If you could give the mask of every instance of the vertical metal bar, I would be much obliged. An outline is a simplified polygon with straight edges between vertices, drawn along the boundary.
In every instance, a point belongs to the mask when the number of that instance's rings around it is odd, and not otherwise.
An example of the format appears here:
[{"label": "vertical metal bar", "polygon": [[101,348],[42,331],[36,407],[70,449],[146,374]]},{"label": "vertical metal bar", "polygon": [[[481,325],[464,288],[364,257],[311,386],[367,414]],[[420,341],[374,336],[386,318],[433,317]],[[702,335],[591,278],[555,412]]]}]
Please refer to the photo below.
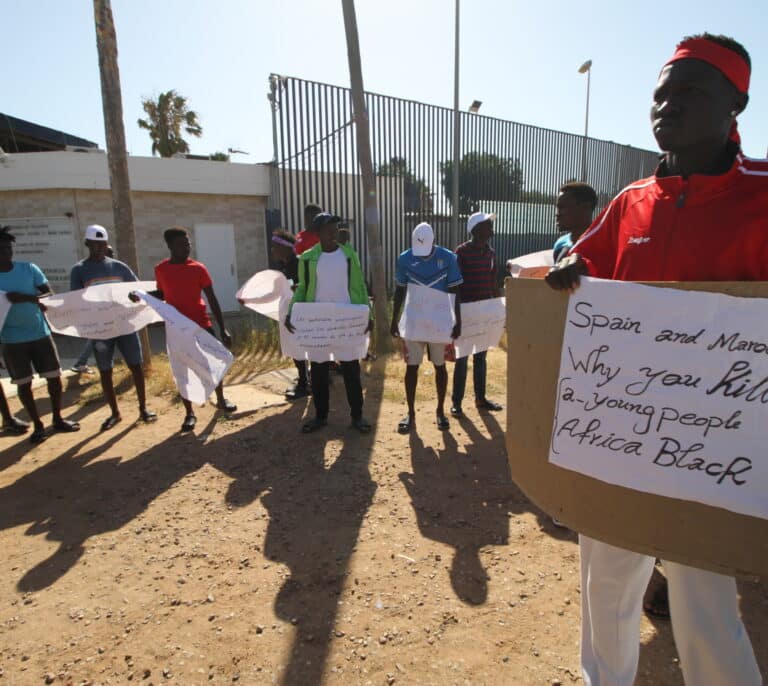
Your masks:
[{"label": "vertical metal bar", "polygon": [[286,124],[286,111],[285,94],[287,90],[281,80],[278,78],[276,94],[276,101],[279,101],[280,143],[280,152],[278,161],[283,199],[282,203],[281,226],[284,229],[293,230],[287,222],[289,210],[288,200],[289,196],[288,187],[288,177],[286,169],[286,142],[285,138]]},{"label": "vertical metal bar", "polygon": [[[291,211],[290,219],[292,227],[302,228],[295,218],[295,210],[296,198],[298,194],[298,180],[294,171],[296,163],[294,148],[298,146],[297,124],[296,117],[296,79],[290,79],[290,87],[291,91],[290,102],[291,107],[290,116],[290,121],[294,132],[292,137],[289,130],[288,138],[289,142],[289,162],[287,164],[287,170],[290,175],[290,187],[291,199],[290,197]],[[291,139],[293,142],[293,146],[290,145]]]}]

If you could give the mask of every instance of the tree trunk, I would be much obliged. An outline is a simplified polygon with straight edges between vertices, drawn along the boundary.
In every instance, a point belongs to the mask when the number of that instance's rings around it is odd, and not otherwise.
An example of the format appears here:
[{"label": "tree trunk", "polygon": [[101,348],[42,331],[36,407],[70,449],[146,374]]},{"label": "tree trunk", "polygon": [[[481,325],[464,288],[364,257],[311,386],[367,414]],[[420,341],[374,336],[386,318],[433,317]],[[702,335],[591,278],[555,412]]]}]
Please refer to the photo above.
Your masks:
[{"label": "tree trunk", "polygon": [[[110,0],[93,0],[100,73],[106,142],[110,177],[114,221],[113,232],[117,257],[138,274],[138,260],[134,230],[123,116],[115,30]],[[151,353],[147,328],[140,331],[145,367],[151,367]]]},{"label": "tree trunk", "polygon": [[376,187],[371,154],[368,112],[365,105],[365,101],[354,0],[342,0],[343,11],[347,43],[352,99],[359,164],[363,184],[365,229],[368,242],[368,263],[371,269],[372,285],[375,307],[376,324],[375,329],[377,354],[391,349],[387,303],[387,297],[382,245],[379,224],[380,213],[378,208]]}]

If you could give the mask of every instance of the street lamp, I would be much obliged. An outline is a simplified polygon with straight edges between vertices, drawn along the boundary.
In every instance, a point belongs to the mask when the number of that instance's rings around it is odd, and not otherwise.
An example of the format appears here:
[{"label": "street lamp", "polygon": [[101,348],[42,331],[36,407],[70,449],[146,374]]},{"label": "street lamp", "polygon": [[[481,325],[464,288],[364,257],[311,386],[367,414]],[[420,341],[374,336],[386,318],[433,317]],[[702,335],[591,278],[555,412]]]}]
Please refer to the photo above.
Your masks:
[{"label": "street lamp", "polygon": [[482,104],[482,101],[476,100],[474,100],[468,109],[469,112],[477,114]]},{"label": "street lamp", "polygon": [[585,129],[582,150],[582,181],[586,182],[587,172],[587,142],[588,134],[589,112],[590,85],[591,79],[591,75],[592,59],[585,61],[578,69],[579,74],[587,73],[587,89],[586,102]]}]

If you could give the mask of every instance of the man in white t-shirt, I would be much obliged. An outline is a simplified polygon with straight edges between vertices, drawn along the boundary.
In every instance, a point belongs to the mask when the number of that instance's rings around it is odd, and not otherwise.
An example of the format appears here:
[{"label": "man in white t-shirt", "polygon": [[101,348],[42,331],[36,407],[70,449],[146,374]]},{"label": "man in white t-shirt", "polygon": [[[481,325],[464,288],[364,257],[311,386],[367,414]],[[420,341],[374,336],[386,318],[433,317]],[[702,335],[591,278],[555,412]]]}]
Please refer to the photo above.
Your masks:
[{"label": "man in white t-shirt", "polygon": [[[291,307],[295,302],[355,304],[369,305],[367,288],[358,256],[350,245],[337,243],[339,217],[328,213],[321,213],[314,218],[311,228],[319,233],[320,242],[300,255],[298,270],[298,285],[291,301]],[[303,425],[302,431],[309,434],[326,425],[329,411],[329,371],[331,362],[313,362],[311,364],[311,384],[316,416]],[[363,433],[369,432],[372,425],[362,416],[363,402],[359,360],[343,360],[340,364],[344,380],[353,426]],[[291,334],[295,331],[291,323],[289,311],[284,324]],[[366,332],[373,328],[370,320]]]}]

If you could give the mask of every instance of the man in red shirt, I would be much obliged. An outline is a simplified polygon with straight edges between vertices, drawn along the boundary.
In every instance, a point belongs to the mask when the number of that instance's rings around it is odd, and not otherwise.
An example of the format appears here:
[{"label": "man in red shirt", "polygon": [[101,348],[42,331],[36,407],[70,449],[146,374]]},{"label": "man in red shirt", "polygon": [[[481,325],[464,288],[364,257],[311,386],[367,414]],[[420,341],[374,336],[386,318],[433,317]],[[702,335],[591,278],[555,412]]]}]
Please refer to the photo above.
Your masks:
[{"label": "man in red shirt", "polygon": [[[228,349],[231,345],[231,337],[225,326],[222,313],[213,289],[213,283],[207,268],[201,263],[190,259],[191,246],[187,231],[180,227],[173,227],[164,231],[164,238],[170,252],[170,257],[155,266],[155,275],[157,290],[153,294],[175,307],[180,313],[193,321],[212,335],[216,336],[201,293],[204,293],[218,325],[221,335],[221,340]],[[182,399],[187,413],[180,429],[184,432],[193,430],[197,420],[190,401]],[[216,388],[217,403],[215,407],[230,412],[236,411],[237,407],[223,396],[223,383]]]},{"label": "man in red shirt", "polygon": [[318,231],[312,227],[313,221],[317,215],[324,211],[317,204],[307,204],[304,209],[304,229],[297,234],[294,249],[296,255],[298,256],[310,248],[314,247],[320,240]]},{"label": "man in red shirt", "polygon": [[[768,161],[745,158],[740,149],[735,119],[746,107],[751,65],[745,48],[731,38],[705,34],[684,40],[661,71],[653,96],[651,118],[654,135],[664,155],[654,177],[636,182],[622,191],[546,278],[552,288],[574,290],[581,275],[631,281],[683,281],[768,280]],[[582,667],[586,686],[630,686],[634,681],[638,663],[639,625],[643,593],[654,566],[654,559],[580,535],[582,578]],[[736,584],[733,578],[664,560],[669,586],[669,601],[674,635],[686,684],[759,685],[762,681],[748,637],[739,614]]]}]

